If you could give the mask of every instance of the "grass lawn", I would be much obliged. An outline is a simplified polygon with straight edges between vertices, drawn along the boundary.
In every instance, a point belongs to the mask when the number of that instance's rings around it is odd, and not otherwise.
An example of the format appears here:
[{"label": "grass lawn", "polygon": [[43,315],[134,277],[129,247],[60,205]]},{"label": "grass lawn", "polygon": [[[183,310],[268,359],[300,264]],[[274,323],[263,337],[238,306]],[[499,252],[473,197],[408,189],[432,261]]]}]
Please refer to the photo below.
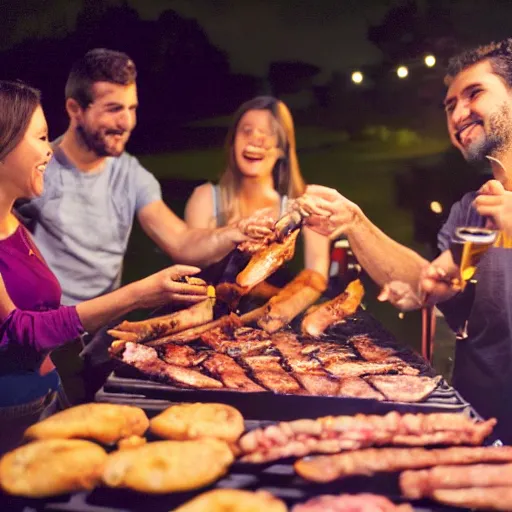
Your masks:
[{"label": "grass lawn", "polygon": [[[395,207],[394,177],[396,173],[405,171],[412,161],[444,151],[447,146],[447,141],[424,140],[419,144],[407,147],[398,147],[378,142],[341,142],[337,134],[310,129],[310,137],[301,136],[302,129],[298,128],[299,158],[303,174],[307,182],[325,185],[335,188],[348,198],[360,205],[367,215],[384,231],[394,239],[421,252],[422,248],[414,244],[410,212]],[[224,163],[224,151],[220,148],[139,156],[141,163],[163,182],[170,179],[197,180],[217,180]],[[377,289],[368,281],[365,301],[369,311],[394,333],[397,338],[419,350],[421,332],[419,313],[407,313],[404,319],[399,319],[397,310],[388,305],[376,302]],[[143,276],[168,264],[168,260],[158,249],[148,250],[148,240],[136,225],[125,263],[125,280],[131,280]],[[187,198],[183,197],[169,205],[180,216]]]}]

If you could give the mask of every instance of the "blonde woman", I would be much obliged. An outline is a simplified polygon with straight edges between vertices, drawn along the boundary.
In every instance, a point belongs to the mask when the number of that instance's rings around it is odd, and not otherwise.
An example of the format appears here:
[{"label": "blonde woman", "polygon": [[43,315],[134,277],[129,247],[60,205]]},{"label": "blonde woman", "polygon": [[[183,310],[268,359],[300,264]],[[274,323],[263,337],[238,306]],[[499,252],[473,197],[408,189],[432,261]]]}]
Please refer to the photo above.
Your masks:
[{"label": "blonde woman", "polygon": [[[301,174],[297,157],[294,126],[291,113],[284,103],[272,97],[259,96],[243,104],[234,115],[234,120],[227,137],[227,165],[220,178],[218,185],[207,183],[195,188],[186,206],[185,219],[188,225],[195,228],[212,228],[228,225],[250,216],[258,210],[266,209],[275,220],[286,211],[287,201],[301,195],[305,189],[305,183]],[[329,240],[306,228],[304,232],[305,251],[304,255],[305,267],[315,270],[327,276],[329,261]]]}]

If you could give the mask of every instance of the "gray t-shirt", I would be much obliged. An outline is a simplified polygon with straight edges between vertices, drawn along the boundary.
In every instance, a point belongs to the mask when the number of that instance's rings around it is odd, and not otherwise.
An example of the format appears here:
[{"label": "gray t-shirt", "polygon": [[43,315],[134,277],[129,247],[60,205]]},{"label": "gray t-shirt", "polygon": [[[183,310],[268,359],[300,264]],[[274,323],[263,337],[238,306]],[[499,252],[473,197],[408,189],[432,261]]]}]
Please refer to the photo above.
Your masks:
[{"label": "gray t-shirt", "polygon": [[63,152],[54,144],[54,155],[45,172],[45,189],[43,195],[17,208],[22,217],[27,220],[39,249],[61,284],[63,304],[70,305],[99,296],[119,286],[123,260],[136,211],[147,205],[161,199],[161,188],[156,178],[143,167],[136,158],[126,153],[118,157],[108,157],[103,168],[99,172],[89,173],[80,172],[67,159]]}]

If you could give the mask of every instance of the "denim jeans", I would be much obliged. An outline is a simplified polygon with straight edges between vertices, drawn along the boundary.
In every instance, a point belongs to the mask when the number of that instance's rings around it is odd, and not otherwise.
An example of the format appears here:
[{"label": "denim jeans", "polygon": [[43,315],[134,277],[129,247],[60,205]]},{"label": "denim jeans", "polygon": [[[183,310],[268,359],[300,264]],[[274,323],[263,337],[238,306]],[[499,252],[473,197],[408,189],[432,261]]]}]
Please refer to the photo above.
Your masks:
[{"label": "denim jeans", "polygon": [[11,450],[22,444],[23,439],[23,435],[26,429],[33,424],[48,417],[56,412],[60,409],[58,391],[51,391],[42,397],[25,404],[16,405],[7,407],[0,407],[0,456],[6,452]]}]

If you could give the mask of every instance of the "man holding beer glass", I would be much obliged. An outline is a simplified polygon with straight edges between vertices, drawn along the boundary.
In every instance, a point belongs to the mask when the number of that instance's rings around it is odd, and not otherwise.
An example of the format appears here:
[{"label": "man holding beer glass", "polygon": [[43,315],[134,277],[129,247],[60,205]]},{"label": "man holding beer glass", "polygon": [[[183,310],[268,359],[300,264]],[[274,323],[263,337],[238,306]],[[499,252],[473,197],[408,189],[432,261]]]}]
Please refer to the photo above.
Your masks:
[{"label": "man holding beer glass", "polygon": [[[297,204],[307,216],[307,225],[327,236],[346,235],[359,262],[376,283],[383,287],[379,299],[390,301],[404,311],[437,304],[453,330],[463,334],[457,342],[453,379],[453,384],[482,416],[498,418],[497,433],[504,442],[512,441],[512,345],[512,207],[512,38],[471,50],[451,59],[445,80],[447,91],[444,102],[450,139],[468,162],[490,161],[494,177],[478,191],[468,193],[453,205],[448,219],[438,234],[439,257],[430,263],[415,252],[389,238],[366,217],[359,207],[334,190],[318,186],[310,186]],[[456,242],[466,244],[466,256],[478,254],[478,258],[460,259],[463,252]],[[480,250],[479,241],[486,243],[487,251]],[[471,279],[472,285],[466,286],[465,279]]]}]

